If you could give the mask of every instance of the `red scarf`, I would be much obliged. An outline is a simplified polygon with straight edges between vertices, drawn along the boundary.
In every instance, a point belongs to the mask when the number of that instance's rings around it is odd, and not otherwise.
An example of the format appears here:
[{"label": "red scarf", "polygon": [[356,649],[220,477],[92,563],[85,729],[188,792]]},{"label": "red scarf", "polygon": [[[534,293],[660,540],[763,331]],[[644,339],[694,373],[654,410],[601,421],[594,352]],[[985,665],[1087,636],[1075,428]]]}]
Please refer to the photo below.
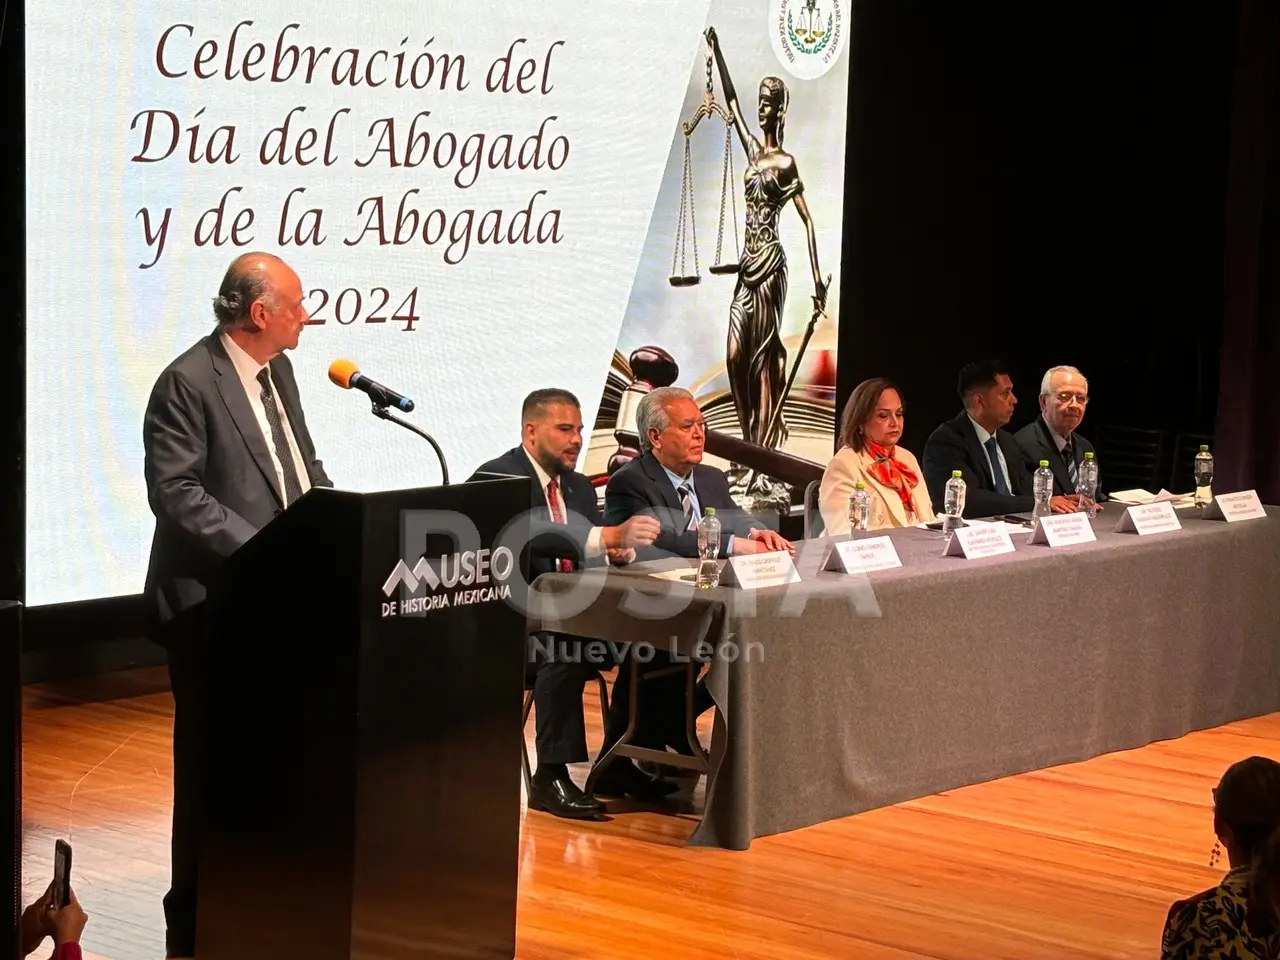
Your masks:
[{"label": "red scarf", "polygon": [[917,474],[903,463],[894,458],[896,448],[889,448],[868,440],[866,449],[868,454],[874,459],[871,469],[873,476],[882,484],[895,490],[898,494],[908,512],[912,511],[912,492],[919,482]]}]

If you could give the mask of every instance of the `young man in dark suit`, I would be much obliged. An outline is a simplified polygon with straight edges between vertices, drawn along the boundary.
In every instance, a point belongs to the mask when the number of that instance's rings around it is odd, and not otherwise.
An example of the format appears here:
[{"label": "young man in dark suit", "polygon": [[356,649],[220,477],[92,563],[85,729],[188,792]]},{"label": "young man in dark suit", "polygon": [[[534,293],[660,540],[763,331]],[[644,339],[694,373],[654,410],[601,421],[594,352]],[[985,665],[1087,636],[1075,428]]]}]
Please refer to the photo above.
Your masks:
[{"label": "young man in dark suit", "polygon": [[1086,453],[1095,451],[1093,445],[1078,433],[1088,402],[1088,382],[1077,368],[1059,365],[1048,370],[1042,379],[1039,399],[1040,417],[1017,432],[1016,438],[1032,465],[1047,459],[1054,476],[1054,493],[1077,499],[1076,492],[1079,465],[1083,462]]},{"label": "young man in dark suit", "polygon": [[165,899],[167,958],[193,957],[195,945],[198,828],[204,741],[202,648],[205,642],[207,593],[217,582],[223,561],[313,486],[331,486],[309,434],[291,364],[283,352],[295,348],[307,318],[302,287],[296,274],[281,259],[266,253],[248,253],[234,260],[225,275],[213,308],[218,326],[163,370],[152,389],[143,424],[144,468],[148,497],[156,522],[145,588],[154,640],[166,648],[175,705],[172,885]]},{"label": "young man in dark suit", "polygon": [[[967,364],[960,372],[957,389],[965,409],[954,418],[938,426],[927,440],[923,455],[923,470],[931,499],[939,511],[945,502],[945,486],[956,469],[960,470],[967,489],[963,517],[976,518],[1030,512],[1034,506],[1032,475],[1035,465],[1031,464],[1014,436],[1004,429],[1012,418],[1017,402],[1008,370],[996,361]],[[1052,511],[1059,513],[1075,512],[1075,500],[1059,496],[1051,500]]]},{"label": "young man in dark suit", "polygon": [[[653,518],[635,517],[613,526],[603,526],[594,486],[585,476],[574,471],[582,448],[583,425],[579,401],[573,394],[556,388],[531,392],[522,405],[522,444],[481,465],[476,473],[532,477],[530,541],[521,560],[527,583],[548,572],[568,572],[604,562],[626,563],[635,559],[635,550],[653,543],[660,529]],[[534,675],[534,690],[537,762],[528,806],[568,818],[591,818],[603,811],[600,803],[580,790],[569,776],[567,765],[588,760],[582,704],[582,688],[599,671],[614,664],[586,654],[603,651],[605,644],[582,639],[541,634],[530,637],[529,666]]]}]

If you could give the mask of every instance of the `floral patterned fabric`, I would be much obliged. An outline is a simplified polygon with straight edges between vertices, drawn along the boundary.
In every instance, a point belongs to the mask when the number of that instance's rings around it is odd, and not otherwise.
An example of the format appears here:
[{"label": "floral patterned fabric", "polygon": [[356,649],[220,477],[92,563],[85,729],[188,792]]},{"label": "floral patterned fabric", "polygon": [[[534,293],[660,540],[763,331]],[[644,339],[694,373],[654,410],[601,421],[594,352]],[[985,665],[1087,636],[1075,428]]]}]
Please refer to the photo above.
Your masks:
[{"label": "floral patterned fabric", "polygon": [[1260,938],[1250,933],[1246,920],[1246,908],[1248,897],[1248,869],[1239,868],[1229,872],[1219,886],[1173,905],[1169,912],[1162,941],[1161,960],[1280,960],[1280,934]]}]

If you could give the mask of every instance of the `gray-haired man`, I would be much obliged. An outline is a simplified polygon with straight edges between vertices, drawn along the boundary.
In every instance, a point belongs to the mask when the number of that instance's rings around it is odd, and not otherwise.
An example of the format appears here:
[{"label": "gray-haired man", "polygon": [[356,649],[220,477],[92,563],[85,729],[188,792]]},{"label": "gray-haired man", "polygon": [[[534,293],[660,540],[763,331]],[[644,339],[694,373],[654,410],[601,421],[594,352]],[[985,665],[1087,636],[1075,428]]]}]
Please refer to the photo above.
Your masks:
[{"label": "gray-haired man", "polygon": [[[706,436],[705,422],[697,403],[687,390],[669,387],[651,390],[637,407],[637,423],[643,455],[620,468],[607,482],[604,523],[621,524],[636,516],[657,517],[662,529],[653,545],[637,548],[638,560],[674,555],[691,558],[698,557],[697,526],[706,508],[714,508],[722,524],[721,555],[790,550],[794,547],[777,533],[762,526],[734,504],[723,472],[701,464]],[[641,744],[660,749],[667,746],[687,755],[682,678],[675,674],[648,681],[641,709],[644,727],[661,742]],[[610,748],[626,731],[630,706],[629,671],[637,668],[630,657],[620,667],[601,754]],[[599,794],[626,793],[645,799],[644,775],[628,761],[614,762],[602,775],[596,789]],[[700,686],[693,711],[698,715],[713,705],[705,687]],[[668,664],[665,653],[650,661],[645,671],[657,671]]]},{"label": "gray-haired man", "polygon": [[1054,496],[1067,496],[1075,505],[1079,465],[1084,459],[1085,453],[1094,451],[1094,446],[1077,432],[1086,411],[1089,398],[1089,383],[1081,372],[1073,366],[1057,366],[1047,370],[1042,379],[1039,397],[1040,416],[1014,435],[1033,466],[1044,460],[1048,461],[1054,476]]},{"label": "gray-haired man", "polygon": [[722,555],[795,549],[787,540],[760,524],[734,504],[727,481],[722,471],[701,464],[706,436],[705,420],[691,393],[681,388],[666,387],[653,390],[641,400],[637,410],[637,424],[643,455],[620,468],[609,480],[606,489],[605,524],[621,524],[637,514],[657,517],[663,530],[653,545],[636,551],[639,560],[672,555],[694,558],[698,556],[696,527],[706,508],[714,508],[722,526]]},{"label": "gray-haired man", "polygon": [[156,520],[145,591],[153,639],[167,649],[175,712],[173,737],[174,779],[171,888],[165,899],[167,958],[193,957],[196,938],[197,847],[204,744],[204,671],[202,657],[206,626],[206,596],[219,579],[223,561],[313,486],[332,486],[317,455],[304,418],[297,383],[285,351],[295,348],[307,318],[302,287],[296,273],[277,257],[264,253],[246,253],[230,264],[213,305],[218,327],[179,356],[159,376],[150,395],[143,422],[144,470],[149,502]]}]

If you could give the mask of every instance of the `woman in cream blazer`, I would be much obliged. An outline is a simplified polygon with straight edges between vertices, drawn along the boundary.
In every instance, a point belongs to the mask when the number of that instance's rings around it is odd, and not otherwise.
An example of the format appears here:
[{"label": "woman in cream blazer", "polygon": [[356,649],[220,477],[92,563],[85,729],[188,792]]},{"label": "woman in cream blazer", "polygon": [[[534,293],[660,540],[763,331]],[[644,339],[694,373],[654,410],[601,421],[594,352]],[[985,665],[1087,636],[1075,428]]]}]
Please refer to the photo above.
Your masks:
[{"label": "woman in cream blazer", "polygon": [[877,378],[861,382],[847,401],[840,422],[840,447],[825,469],[820,487],[819,504],[826,537],[850,533],[849,502],[857,481],[863,482],[871,500],[871,514],[868,530],[885,529],[932,522],[936,519],[919,464],[913,454],[897,444],[903,430],[904,418],[900,392],[888,379]]}]

